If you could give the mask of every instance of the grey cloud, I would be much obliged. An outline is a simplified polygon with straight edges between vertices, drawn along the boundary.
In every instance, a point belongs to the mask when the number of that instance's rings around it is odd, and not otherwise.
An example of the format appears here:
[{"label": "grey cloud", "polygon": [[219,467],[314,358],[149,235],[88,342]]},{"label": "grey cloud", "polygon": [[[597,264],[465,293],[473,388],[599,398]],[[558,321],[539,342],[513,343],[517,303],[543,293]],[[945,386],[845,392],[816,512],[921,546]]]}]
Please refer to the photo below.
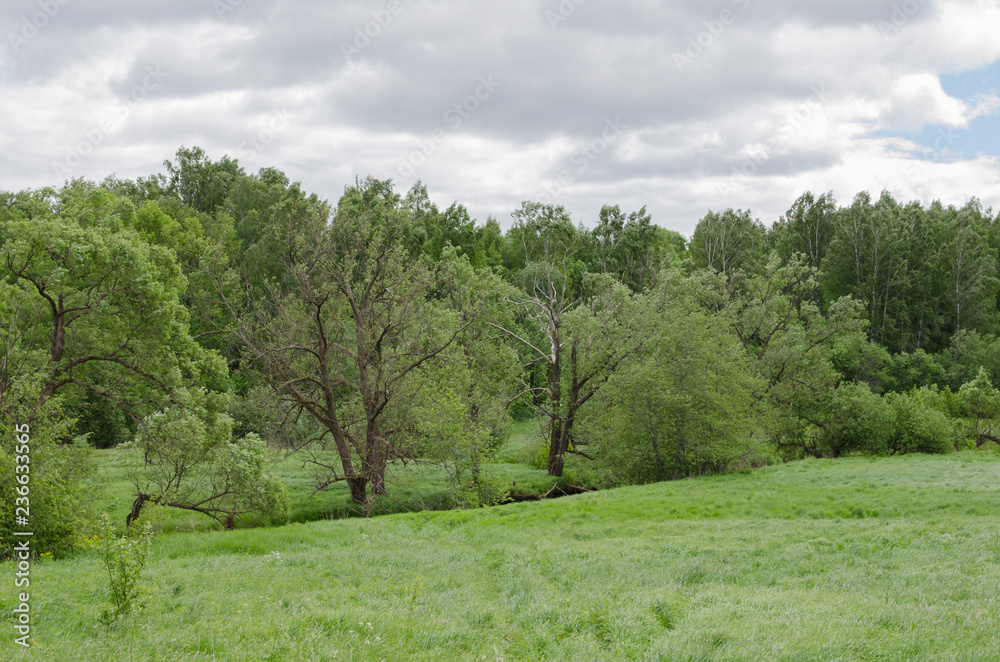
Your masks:
[{"label": "grey cloud", "polygon": [[[171,156],[179,144],[204,146],[215,159],[228,152],[253,170],[266,164],[281,167],[319,193],[335,199],[355,175],[396,176],[398,158],[440,129],[451,139],[486,138],[507,156],[528,153],[558,139],[573,146],[568,153],[533,162],[499,165],[488,176],[498,181],[470,181],[469,166],[436,153],[415,173],[443,198],[454,195],[478,215],[506,213],[541,190],[512,191],[510,185],[524,169],[550,179],[567,167],[574,171],[574,193],[563,198],[584,221],[606,203],[649,204],[661,222],[677,223],[694,213],[704,215],[706,198],[690,184],[729,176],[744,145],[772,140],[783,124],[777,105],[806,103],[815,84],[827,85],[835,102],[879,100],[889,76],[913,66],[907,39],[889,43],[878,34],[878,21],[888,21],[904,0],[718,0],[710,4],[695,0],[511,0],[507,1],[403,0],[402,10],[386,18],[390,0],[330,3],[317,0],[218,0],[233,10],[219,15],[215,0],[184,0],[168,3],[70,1],[18,54],[4,41],[0,50],[0,87],[23,92],[58,79],[73,67],[103,58],[126,58],[126,71],[65,102],[94,110],[90,104],[129,97],[154,66],[167,75],[77,171],[93,177],[109,167],[131,177]],[[51,160],[62,156],[84,128],[6,137],[0,176],[6,181],[24,181],[26,169],[51,182]],[[758,167],[757,181],[821,172],[842,162],[842,144],[800,146],[793,138]],[[624,138],[578,172],[570,159],[597,136],[608,118],[619,118],[642,157],[615,158]],[[283,107],[296,117],[290,128],[253,159],[241,146],[269,114]],[[711,28],[727,9],[735,18],[680,71],[676,59],[700,33]],[[500,85],[463,116],[448,112],[475,96],[481,77],[491,77]],[[794,57],[778,49],[777,36],[791,27],[807,35]],[[7,29],[38,8],[37,0],[9,2]],[[928,0],[906,19],[905,29],[934,20],[938,3]],[[817,27],[858,41],[858,47],[807,39]],[[706,147],[690,135],[716,131],[720,139]]]}]

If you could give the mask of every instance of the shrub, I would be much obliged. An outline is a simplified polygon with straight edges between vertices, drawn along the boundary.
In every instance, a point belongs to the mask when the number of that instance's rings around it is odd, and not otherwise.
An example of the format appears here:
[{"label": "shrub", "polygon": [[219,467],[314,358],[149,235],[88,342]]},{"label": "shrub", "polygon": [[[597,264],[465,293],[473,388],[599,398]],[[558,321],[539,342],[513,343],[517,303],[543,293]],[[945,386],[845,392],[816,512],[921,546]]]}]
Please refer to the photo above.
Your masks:
[{"label": "shrub", "polygon": [[970,435],[976,446],[980,447],[988,441],[996,442],[1000,437],[1000,432],[997,428],[997,420],[1000,416],[1000,391],[993,387],[988,374],[984,368],[980,367],[976,378],[963,384],[959,392],[959,399],[964,409],[964,414],[969,417]]},{"label": "shrub", "polygon": [[893,412],[885,400],[870,390],[869,385],[844,382],[839,385],[833,393],[829,402],[819,439],[819,445],[826,453],[835,457],[850,452],[859,451],[869,454],[883,455],[888,452],[893,428]]},{"label": "shrub", "polygon": [[889,453],[946,453],[956,440],[956,428],[952,421],[942,412],[932,406],[930,400],[933,393],[928,389],[920,389],[904,394],[889,394],[887,400],[894,413],[894,423],[892,435],[889,442]]},{"label": "shrub", "polygon": [[[17,506],[26,507],[29,511],[28,523],[33,535],[33,546],[57,556],[62,556],[75,550],[90,522],[89,503],[93,500],[95,489],[95,469],[89,446],[80,438],[73,440],[70,435],[75,421],[66,415],[62,401],[57,397],[50,399],[38,409],[27,404],[37,400],[37,385],[14,382],[0,398],[0,489],[6,497],[0,501],[0,557],[9,557],[13,548],[13,531],[25,529],[16,525]],[[19,456],[28,455],[29,474],[28,493],[22,497],[23,501],[15,502],[17,483],[15,469]],[[23,441],[26,436],[16,434],[17,426],[27,425],[27,444]]]},{"label": "shrub", "polygon": [[108,593],[111,605],[102,612],[102,620],[109,622],[129,614],[141,598],[148,590],[142,579],[142,573],[148,563],[153,535],[149,523],[140,528],[131,526],[124,536],[118,536],[107,515],[103,513],[100,550],[100,556],[108,575]]}]

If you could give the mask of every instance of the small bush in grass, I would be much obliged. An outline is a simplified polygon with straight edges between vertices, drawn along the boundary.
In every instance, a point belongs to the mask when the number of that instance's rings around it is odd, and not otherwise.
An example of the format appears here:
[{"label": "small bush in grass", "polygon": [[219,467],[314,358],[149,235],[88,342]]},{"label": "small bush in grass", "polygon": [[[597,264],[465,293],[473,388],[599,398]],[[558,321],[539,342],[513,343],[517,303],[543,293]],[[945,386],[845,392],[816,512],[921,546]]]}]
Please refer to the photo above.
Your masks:
[{"label": "small bush in grass", "polygon": [[103,514],[99,553],[108,575],[110,604],[102,613],[102,621],[110,622],[129,614],[148,590],[142,579],[142,573],[148,563],[153,535],[151,526],[147,523],[141,529],[136,526],[129,529],[126,534],[119,537],[107,515]]}]

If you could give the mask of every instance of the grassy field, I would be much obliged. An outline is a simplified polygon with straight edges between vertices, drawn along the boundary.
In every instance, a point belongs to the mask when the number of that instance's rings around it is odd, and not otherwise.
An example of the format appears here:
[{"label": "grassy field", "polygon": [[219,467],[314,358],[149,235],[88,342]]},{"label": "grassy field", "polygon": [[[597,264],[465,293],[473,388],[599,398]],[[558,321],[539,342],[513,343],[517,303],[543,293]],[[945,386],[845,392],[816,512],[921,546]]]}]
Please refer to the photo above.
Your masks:
[{"label": "grassy field", "polygon": [[[359,516],[357,506],[352,503],[345,483],[338,483],[321,492],[317,492],[316,466],[304,462],[302,456],[293,456],[275,464],[272,470],[287,488],[291,504],[291,522],[306,522]],[[387,478],[390,494],[379,501],[373,513],[381,515],[431,510],[448,510],[454,506],[454,497],[449,491],[449,475],[437,464],[412,464],[391,466]],[[540,433],[536,421],[515,423],[509,440],[499,454],[498,463],[490,466],[490,471],[514,492],[524,494],[544,494],[557,482],[542,469],[535,469],[527,465],[534,453]],[[101,472],[101,491],[93,497],[96,512],[107,512],[114,522],[123,522],[131,508],[135,492],[133,484],[126,475],[124,459],[117,450],[96,451]],[[208,531],[220,528],[214,521],[200,514],[175,510],[162,514],[161,526],[166,534],[178,531]],[[335,465],[339,461],[332,452],[324,461]],[[252,526],[259,524],[250,516],[245,523]],[[573,468],[576,458],[571,458],[567,465]],[[571,474],[558,482],[570,482]]]},{"label": "grassy field", "polygon": [[[181,527],[157,538],[148,577],[153,590],[142,611],[109,628],[98,621],[105,578],[94,552],[63,560],[39,560],[32,566],[31,587],[35,644],[25,656],[16,653],[12,626],[0,647],[2,659],[41,660],[718,660],[1000,660],[1000,455],[965,452],[950,455],[804,461],[740,474],[680,481],[476,510],[398,514],[371,519],[323,520],[265,529],[199,531]],[[13,580],[1,592],[8,615],[14,604]]]}]

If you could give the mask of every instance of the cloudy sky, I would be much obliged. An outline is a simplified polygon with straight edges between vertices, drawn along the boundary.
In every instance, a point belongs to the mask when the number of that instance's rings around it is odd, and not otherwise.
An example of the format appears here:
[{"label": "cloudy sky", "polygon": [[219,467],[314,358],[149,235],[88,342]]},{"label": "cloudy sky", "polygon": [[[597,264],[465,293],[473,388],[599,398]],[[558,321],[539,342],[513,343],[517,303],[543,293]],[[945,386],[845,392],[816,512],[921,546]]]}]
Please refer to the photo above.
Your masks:
[{"label": "cloudy sky", "polygon": [[768,226],[804,191],[833,191],[842,205],[860,190],[891,190],[898,198],[961,204],[972,196],[1000,209],[1000,0],[357,0],[179,0],[144,4],[130,0],[5,0],[0,35],[0,190],[57,185],[70,177],[132,177],[158,172],[179,146],[202,146],[213,159],[232,155],[249,171],[272,165],[334,202],[356,176],[391,178],[404,190],[421,179],[438,205],[461,201],[480,222],[491,214],[507,226],[510,212],[528,199],[565,205],[575,220],[592,226],[602,204],[619,204],[628,211],[646,204],[658,224],[689,234],[708,209],[748,208]]}]

